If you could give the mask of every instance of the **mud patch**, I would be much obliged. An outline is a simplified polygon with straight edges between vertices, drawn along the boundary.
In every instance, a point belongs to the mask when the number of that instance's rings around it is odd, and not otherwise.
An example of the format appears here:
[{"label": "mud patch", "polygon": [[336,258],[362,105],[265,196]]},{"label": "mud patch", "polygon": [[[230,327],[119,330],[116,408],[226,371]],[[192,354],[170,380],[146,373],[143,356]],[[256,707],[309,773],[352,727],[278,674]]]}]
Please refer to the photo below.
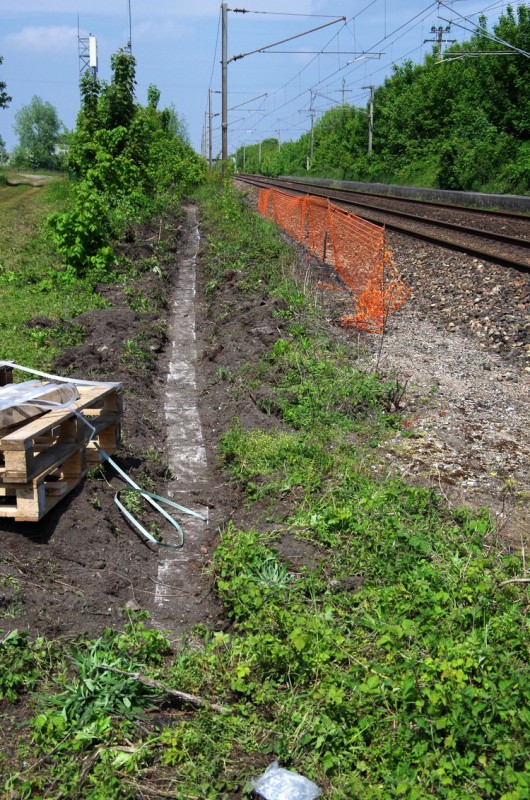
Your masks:
[{"label": "mud patch", "polygon": [[[53,637],[82,635],[98,636],[105,627],[122,627],[129,609],[146,609],[155,612],[155,599],[161,587],[158,578],[158,547],[145,542],[131,529],[114,504],[114,493],[125,487],[109,467],[97,469],[38,524],[24,524],[3,520],[0,524],[0,628],[24,630]],[[172,478],[167,453],[164,395],[166,386],[168,306],[171,295],[168,289],[178,278],[181,243],[179,230],[185,219],[159,221],[136,231],[128,253],[140,256],[139,273],[124,286],[102,286],[99,290],[113,306],[79,315],[72,323],[81,331],[83,345],[67,348],[50,368],[57,374],[97,380],[121,381],[124,385],[125,401],[122,444],[115,460],[142,487],[166,496]],[[187,588],[178,599],[201,598],[201,618],[209,618],[208,606],[200,580],[203,562],[189,571]],[[190,621],[185,613],[177,619],[166,619],[168,627],[187,627]],[[146,526],[154,521],[148,509],[139,511]],[[174,531],[161,525],[160,535],[170,539]],[[212,602],[211,621],[215,625],[219,608]],[[163,227],[163,248],[156,248]],[[40,318],[35,325],[49,324]]]}]

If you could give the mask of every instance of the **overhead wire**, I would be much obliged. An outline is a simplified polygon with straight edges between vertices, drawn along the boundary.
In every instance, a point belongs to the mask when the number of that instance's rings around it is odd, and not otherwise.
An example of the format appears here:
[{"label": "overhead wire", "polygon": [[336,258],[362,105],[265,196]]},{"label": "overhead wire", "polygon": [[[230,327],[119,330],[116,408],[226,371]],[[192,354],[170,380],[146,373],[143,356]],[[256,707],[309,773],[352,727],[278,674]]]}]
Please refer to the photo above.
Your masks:
[{"label": "overhead wire", "polygon": [[[373,49],[392,37],[397,33],[408,26],[421,16],[430,12],[438,5],[438,2],[431,2],[428,6],[391,32],[385,39],[385,36],[368,49],[373,51]],[[315,90],[319,86],[325,81],[340,73],[350,65],[346,64],[336,70],[324,78],[320,79],[308,89],[305,89],[272,111],[267,116],[269,116],[303,96],[309,91]],[[347,20],[340,30],[342,30],[357,17],[372,6],[378,0],[373,0],[359,12]],[[287,87],[293,80],[291,77],[279,90],[268,93],[271,97]],[[315,56],[294,78],[303,73],[319,56]],[[321,52],[337,37],[340,31],[337,31],[330,41],[324,45]]]},{"label": "overhead wire", "polygon": [[[445,4],[438,0],[430,3],[420,11],[390,32],[387,32],[386,0],[384,0],[384,36],[368,48],[359,52],[359,59],[338,66],[335,70],[314,81],[311,86],[302,88],[302,77],[317,63],[320,71],[320,56],[329,55],[342,55],[353,54],[338,50],[330,52],[328,49],[334,40],[338,40],[345,27],[357,47],[357,40],[355,32],[355,21],[379,1],[372,0],[359,11],[347,20],[319,50],[314,52],[314,56],[299,70],[280,86],[265,93],[266,96],[260,108],[253,112],[262,116],[261,120],[249,121],[249,126],[256,131],[270,131],[273,126],[266,127],[267,120],[302,98],[309,92],[315,91],[324,84],[332,88],[334,78],[345,75],[350,76],[363,65],[366,72],[367,57],[370,51],[387,42],[393,45],[401,39],[418,24],[422,24],[435,7]],[[371,71],[370,76],[378,73],[423,49],[423,43],[416,47]],[[285,125],[304,112],[298,110],[288,115],[277,117],[276,124]],[[288,88],[298,80],[298,89],[293,95],[287,96]],[[504,6],[505,0],[488,5],[486,10]],[[283,11],[284,16],[319,16],[313,15],[293,14]],[[278,103],[278,96],[284,93],[284,101]],[[252,12],[272,15],[276,12]],[[313,54],[313,52],[302,53],[295,51],[301,54]],[[395,36],[402,31],[401,36]],[[293,125],[287,129],[294,129]]]},{"label": "overhead wire", "polygon": [[290,16],[314,18],[323,18],[334,19],[338,15],[329,15],[305,13],[286,12],[268,11],[256,10],[236,9],[232,9],[233,12],[238,13],[248,13],[258,15]]},{"label": "overhead wire", "polygon": [[[530,53],[522,49],[487,31],[480,25],[475,24],[467,17],[457,12],[456,12],[445,3],[440,0],[439,4],[453,13],[457,14],[459,18],[464,19],[468,24],[472,25],[476,32],[480,33],[489,39],[512,49],[524,56],[530,58]],[[454,24],[460,27],[459,23],[453,21]]]}]

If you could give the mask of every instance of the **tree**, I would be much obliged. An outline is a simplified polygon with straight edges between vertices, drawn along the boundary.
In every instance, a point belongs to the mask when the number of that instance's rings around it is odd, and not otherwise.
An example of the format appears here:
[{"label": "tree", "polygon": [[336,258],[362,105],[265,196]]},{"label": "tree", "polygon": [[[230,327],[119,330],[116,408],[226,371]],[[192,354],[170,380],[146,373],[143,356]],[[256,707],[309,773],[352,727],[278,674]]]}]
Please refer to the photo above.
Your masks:
[{"label": "tree", "polygon": [[135,102],[135,58],[121,50],[112,59],[112,79],[110,84],[98,82],[95,76],[85,75],[81,81],[82,103],[75,130],[69,137],[68,166],[79,179],[73,191],[73,201],[70,212],[52,215],[47,219],[51,236],[67,265],[80,275],[90,274],[100,280],[114,257],[111,243],[114,238],[122,238],[132,231],[132,226],[147,219],[161,206],[160,195],[165,191],[171,199],[200,182],[205,172],[204,162],[183,139],[174,134],[171,127],[183,124],[175,111],[163,112],[157,110],[161,92],[154,86],[149,87],[147,107],[143,107]]},{"label": "tree", "polygon": [[[9,103],[12,99],[6,92],[6,86],[5,82],[0,81],[0,108],[5,108]],[[7,156],[4,141],[0,135],[0,164],[4,163]],[[1,65],[4,57],[0,56],[0,65]]]},{"label": "tree", "polygon": [[19,144],[15,149],[12,160],[15,165],[36,168],[57,168],[62,160],[55,150],[64,126],[59,119],[55,108],[48,102],[43,101],[40,97],[34,96],[30,104],[21,108],[16,115],[14,129],[19,137]]},{"label": "tree", "polygon": [[121,127],[128,129],[133,119],[135,112],[135,99],[134,88],[136,84],[135,74],[136,60],[130,53],[121,50],[111,57],[112,78],[110,84],[103,87],[101,92],[100,111],[102,118],[102,123],[105,128],[110,129]]},{"label": "tree", "polygon": [[171,135],[179,139],[187,145],[190,145],[190,139],[185,118],[176,111],[173,104],[169,107],[164,109],[161,113],[161,123],[164,129]]},{"label": "tree", "polygon": [[[6,92],[6,86],[5,82],[0,81],[0,108],[5,108],[9,104],[12,99]],[[3,62],[3,58],[4,57],[0,56],[0,66]]]}]

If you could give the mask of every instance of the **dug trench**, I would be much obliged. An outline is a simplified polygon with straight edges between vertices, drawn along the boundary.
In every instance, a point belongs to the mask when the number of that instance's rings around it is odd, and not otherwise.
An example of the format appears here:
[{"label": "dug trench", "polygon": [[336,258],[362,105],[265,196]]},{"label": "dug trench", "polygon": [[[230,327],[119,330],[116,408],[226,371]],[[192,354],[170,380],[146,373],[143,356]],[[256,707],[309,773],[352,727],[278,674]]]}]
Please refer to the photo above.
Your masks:
[{"label": "dug trench", "polygon": [[[218,438],[238,418],[243,429],[277,427],[278,419],[265,412],[267,385],[255,391],[239,388],[229,379],[247,364],[257,364],[285,332],[284,301],[263,291],[241,291],[245,268],[237,267],[213,287],[204,268],[203,238],[208,232],[200,222],[198,208],[190,204],[178,219],[161,220],[137,229],[121,250],[137,267],[135,277],[122,284],[99,287],[110,307],[84,313],[72,322],[83,330],[83,344],[66,349],[51,367],[59,375],[122,382],[125,394],[122,442],[115,461],[143,488],[171,499],[206,518],[177,515],[185,534],[182,548],[173,550],[147,541],[128,524],[113,501],[117,491],[127,489],[109,465],[91,472],[82,485],[36,524],[1,521],[0,530],[0,628],[17,629],[52,638],[99,635],[104,628],[121,628],[130,612],[147,610],[151,621],[174,641],[199,622],[220,630],[228,624],[208,566],[220,531],[231,519],[237,524],[268,525],[266,506],[260,523],[257,505],[248,512],[241,496],[220,468],[217,457]],[[458,428],[462,386],[451,376],[456,356],[468,359],[458,367],[474,385],[477,415],[481,391],[491,394],[491,385],[482,387],[484,372],[503,375],[506,367],[500,355],[484,352],[468,333],[449,330],[432,315],[426,323],[418,301],[399,313],[387,332],[383,359],[390,374],[398,364],[409,371],[410,384],[403,404],[405,415],[418,419],[418,438],[404,438],[405,444],[418,441],[428,465],[421,471],[421,458],[405,449],[399,436],[379,453],[384,467],[422,484],[435,485],[450,497],[452,480],[443,481],[442,444],[429,455],[428,445],[454,415],[455,433],[446,460],[461,466],[466,479],[457,481],[457,501],[472,504],[505,507],[502,480],[493,477],[486,435],[482,451],[475,447],[470,461]],[[323,321],[334,335],[365,349],[369,365],[378,359],[378,337],[341,330],[337,322],[345,304],[338,293],[319,291],[318,279],[334,280],[300,249],[298,270],[305,287],[325,309]],[[161,543],[178,543],[178,533],[152,512],[146,501],[122,491],[129,507]],[[495,382],[496,402],[516,411],[518,449],[525,450],[526,413],[513,383]],[[276,548],[289,565],[312,565],[319,555],[310,545],[288,534],[279,538]],[[525,504],[514,513],[512,531],[516,546],[528,533],[528,510]],[[290,511],[279,499],[274,510],[275,524],[281,529]],[[513,457],[521,498],[527,489],[516,453]],[[426,371],[422,351],[427,344],[437,359]],[[57,324],[39,317],[28,324],[44,327]],[[520,379],[526,386],[527,374],[521,370]],[[476,502],[471,487],[478,485]],[[430,421],[423,431],[422,420]]]},{"label": "dug trench", "polygon": [[[216,309],[211,307],[200,267],[201,249],[197,207],[189,205],[178,220],[155,221],[152,226],[138,227],[119,253],[138,265],[136,277],[120,285],[103,285],[97,289],[109,302],[108,308],[83,313],[69,324],[83,331],[83,344],[65,349],[51,366],[52,373],[85,379],[122,382],[125,401],[121,444],[114,460],[143,489],[161,495],[202,516],[204,520],[175,511],[185,537],[181,548],[165,547],[180,544],[180,535],[129,488],[108,464],[90,472],[82,484],[37,523],[0,522],[0,628],[26,630],[33,636],[70,639],[82,633],[96,638],[104,628],[122,628],[130,612],[148,611],[151,623],[167,632],[171,641],[199,622],[218,629],[227,625],[223,609],[216,596],[208,565],[222,524],[245,513],[239,495],[217,465],[216,448],[219,435],[238,416],[244,426],[265,426],[267,419],[248,395],[237,398],[223,379],[221,365],[237,370],[241,365],[259,360],[280,334],[283,323],[274,316],[280,302],[265,295],[237,297],[235,274],[217,292]],[[115,493],[161,545],[150,543],[127,522],[115,503]],[[38,316],[27,324],[53,332],[56,322]],[[304,558],[305,545],[293,542],[293,558]]]}]

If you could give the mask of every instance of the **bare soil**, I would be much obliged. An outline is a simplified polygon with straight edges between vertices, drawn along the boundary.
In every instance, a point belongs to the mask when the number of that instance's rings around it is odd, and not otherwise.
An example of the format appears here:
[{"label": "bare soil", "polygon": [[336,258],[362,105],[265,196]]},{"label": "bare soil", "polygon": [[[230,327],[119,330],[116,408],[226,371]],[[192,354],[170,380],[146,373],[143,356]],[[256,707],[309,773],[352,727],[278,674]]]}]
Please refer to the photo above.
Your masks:
[{"label": "bare soil", "polygon": [[[179,495],[177,501],[193,508],[195,503],[209,508],[209,530],[200,548],[200,556],[188,558],[187,586],[163,585],[170,606],[161,608],[155,603],[162,550],[146,542],[131,528],[113,502],[116,491],[127,487],[108,465],[89,477],[37,524],[0,521],[0,628],[26,630],[35,635],[72,638],[83,633],[95,638],[106,627],[122,628],[128,609],[149,611],[154,624],[170,632],[170,639],[200,621],[217,628],[227,624],[206,568],[216,543],[218,529],[230,519],[245,519],[240,497],[217,466],[216,449],[218,437],[237,415],[244,426],[268,425],[268,419],[248,395],[235,398],[231,385],[221,377],[223,367],[232,370],[260,358],[280,334],[283,323],[272,317],[280,302],[263,295],[250,299],[236,290],[237,277],[235,272],[218,291],[214,307],[205,299],[204,280],[199,269],[197,308],[199,406],[208,458],[206,484],[199,490],[190,488],[187,504],[181,497],[185,487],[175,485],[168,463],[164,403],[170,344],[167,340],[173,298],[168,288],[176,284],[180,257],[184,255],[191,232],[189,216],[180,221],[178,237],[174,237],[166,259],[167,280],[152,272],[139,275],[134,288],[151,299],[152,313],[132,310],[120,286],[102,286],[99,291],[113,303],[111,308],[85,312],[71,322],[84,328],[84,344],[66,349],[52,366],[53,373],[86,379],[119,381],[124,385],[125,399],[122,444],[114,460],[142,487],[165,496]],[[122,249],[135,260],[148,258],[158,234],[158,225],[136,231],[135,239]],[[299,566],[308,558],[302,543],[293,542],[290,555]],[[162,538],[168,542],[177,541],[170,526],[162,529]],[[27,324],[46,327],[55,323],[38,317]],[[142,356],[131,355],[130,341],[141,345]],[[147,525],[154,519],[147,506],[142,521]],[[186,534],[186,516],[179,519]],[[6,580],[11,575],[18,585]]]},{"label": "bare soil", "polygon": [[[243,525],[247,514],[240,497],[217,466],[216,447],[220,433],[238,416],[244,428],[277,425],[276,419],[263,413],[249,391],[237,392],[226,376],[244,364],[256,362],[283,332],[283,321],[274,313],[282,302],[263,294],[250,298],[238,290],[239,275],[234,271],[218,289],[213,304],[208,297],[199,253],[197,324],[199,406],[208,460],[206,487],[189,501],[207,505],[212,515],[201,557],[190,562],[188,587],[176,589],[171,608],[180,608],[172,617],[155,606],[160,548],[147,544],[129,527],[114,503],[114,493],[124,485],[108,468],[90,477],[38,524],[0,522],[0,628],[16,628],[51,637],[97,636],[104,627],[122,627],[127,608],[149,610],[155,624],[178,634],[200,619],[212,627],[225,627],[226,621],[206,568],[216,543],[217,529],[231,519]],[[319,279],[330,283],[329,273],[300,250],[300,271],[309,289],[326,310],[329,330],[367,352],[367,363],[409,384],[402,402],[406,422],[402,431],[380,450],[381,464],[375,471],[401,474],[408,480],[437,487],[451,502],[492,507],[506,538],[516,547],[528,541],[530,530],[528,461],[530,429],[528,351],[525,337],[529,297],[527,280],[491,266],[495,286],[504,280],[518,286],[514,312],[504,325],[507,332],[502,342],[484,334],[456,309],[468,282],[473,299],[477,297],[487,265],[480,268],[467,257],[429,245],[418,246],[402,237],[392,238],[396,262],[412,289],[412,299],[392,320],[384,339],[341,329],[338,321],[350,301],[343,294],[319,289]],[[119,286],[100,288],[113,304],[112,308],[84,313],[76,320],[85,330],[83,346],[68,349],[52,367],[59,374],[123,382],[126,399],[122,445],[116,460],[139,484],[165,495],[175,490],[168,467],[164,401],[169,352],[167,339],[171,294],[189,232],[189,222],[182,219],[180,235],[166,231],[171,243],[165,259],[167,279],[152,272],[140,274],[136,288],[150,298],[150,311],[133,311]],[[286,533],[277,548],[291,564],[312,564],[319,554]],[[159,232],[158,225],[138,231],[126,251],[137,260],[150,255]],[[449,274],[455,291],[449,315],[439,297]],[[499,304],[499,329],[502,333],[502,287],[488,300],[492,319]],[[279,503],[273,511],[277,528],[289,511]],[[142,356],[131,352],[130,341],[141,343]],[[13,576],[19,586],[3,579]]]}]

